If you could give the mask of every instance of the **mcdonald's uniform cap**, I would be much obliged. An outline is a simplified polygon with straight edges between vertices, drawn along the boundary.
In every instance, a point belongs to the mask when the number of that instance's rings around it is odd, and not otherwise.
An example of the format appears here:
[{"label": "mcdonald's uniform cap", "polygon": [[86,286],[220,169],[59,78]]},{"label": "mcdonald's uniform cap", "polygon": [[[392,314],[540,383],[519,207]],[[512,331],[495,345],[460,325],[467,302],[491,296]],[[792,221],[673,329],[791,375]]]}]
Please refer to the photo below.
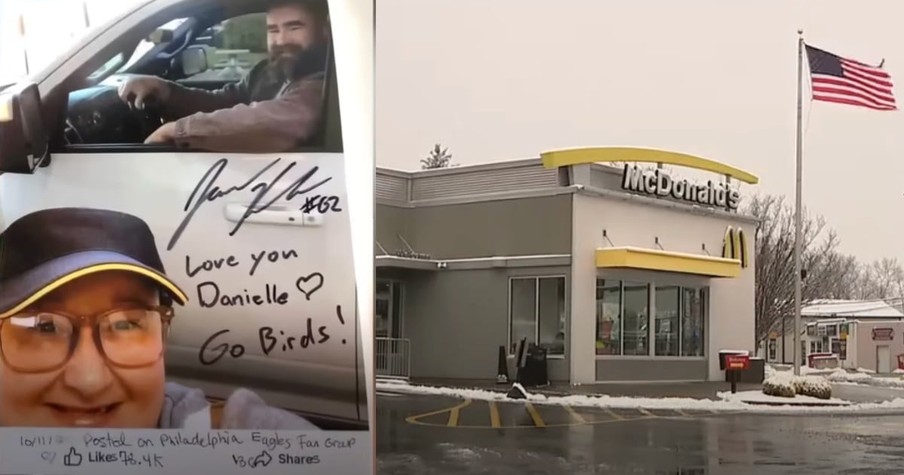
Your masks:
[{"label": "mcdonald's uniform cap", "polygon": [[0,233],[0,319],[7,318],[21,311],[56,289],[83,276],[105,271],[126,271],[148,278],[176,302],[183,306],[188,300],[186,294],[167,277],[150,228],[142,219],[129,214],[109,210],[85,208],[53,208],[38,211],[21,217]]}]

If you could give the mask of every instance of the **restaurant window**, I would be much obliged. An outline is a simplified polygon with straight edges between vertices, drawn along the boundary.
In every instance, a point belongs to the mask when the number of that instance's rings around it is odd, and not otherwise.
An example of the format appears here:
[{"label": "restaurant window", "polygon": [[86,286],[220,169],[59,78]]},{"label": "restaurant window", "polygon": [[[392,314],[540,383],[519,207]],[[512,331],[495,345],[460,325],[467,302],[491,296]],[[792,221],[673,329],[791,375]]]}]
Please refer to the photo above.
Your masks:
[{"label": "restaurant window", "polygon": [[514,353],[517,347],[518,342],[526,338],[529,343],[534,342],[536,330],[535,327],[535,313],[537,296],[536,289],[536,281],[533,279],[512,279],[510,284],[511,288],[510,316],[511,322],[511,339],[510,352]]},{"label": "restaurant window", "polygon": [[676,286],[667,286],[657,285],[655,295],[655,356],[679,356],[679,334],[680,288]]},{"label": "restaurant window", "polygon": [[539,298],[537,319],[538,323],[538,336],[537,343],[546,349],[548,355],[564,355],[565,349],[565,277],[555,277],[553,278],[542,278],[538,279]]},{"label": "restaurant window", "polygon": [[528,344],[536,344],[546,349],[549,356],[565,355],[566,310],[565,277],[545,277],[511,278],[510,283],[510,353],[514,353],[520,340],[525,339]]},{"label": "restaurant window", "polygon": [[621,285],[620,281],[597,279],[596,294],[596,355],[621,355]]},{"label": "restaurant window", "polygon": [[705,307],[706,297],[706,290],[702,288],[682,288],[682,294],[681,337],[681,356],[698,357],[704,356]]},{"label": "restaurant window", "polygon": [[624,331],[623,355],[649,355],[649,284],[625,282],[623,288],[624,299],[623,303]]},{"label": "restaurant window", "polygon": [[[704,357],[704,344],[706,288],[688,288],[670,285],[657,284],[651,298],[649,284],[597,279],[596,290],[596,355],[607,355]],[[649,345],[650,319],[650,301],[654,304],[655,314],[652,321],[654,338],[653,347]]]},{"label": "restaurant window", "polygon": [[375,316],[374,329],[376,338],[402,338],[402,292],[401,283],[396,281],[378,280],[375,286]]},{"label": "restaurant window", "polygon": [[775,361],[777,358],[777,342],[775,338],[770,338],[768,342],[768,361]]}]

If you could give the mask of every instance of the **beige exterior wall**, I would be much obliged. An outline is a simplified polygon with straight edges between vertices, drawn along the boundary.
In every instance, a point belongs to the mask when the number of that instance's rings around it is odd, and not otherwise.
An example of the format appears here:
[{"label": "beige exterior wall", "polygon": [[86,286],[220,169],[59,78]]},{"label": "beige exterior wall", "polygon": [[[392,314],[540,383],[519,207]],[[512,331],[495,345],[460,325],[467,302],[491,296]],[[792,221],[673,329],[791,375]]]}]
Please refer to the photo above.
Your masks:
[{"label": "beige exterior wall", "polygon": [[[753,257],[754,224],[741,217],[696,213],[688,206],[667,207],[633,200],[579,193],[575,195],[572,228],[573,241],[571,342],[573,351],[571,361],[572,376],[575,383],[589,383],[596,380],[595,329],[595,280],[598,275],[605,277],[605,270],[597,271],[594,260],[596,248],[631,246],[656,249],[656,237],[665,251],[703,254],[703,244],[711,256],[720,256],[727,226],[741,227],[748,237],[749,267],[743,270],[738,278],[724,279],[705,279],[704,284],[710,287],[708,318],[705,330],[708,380],[722,379],[717,353],[721,349],[744,350],[754,351],[754,286],[755,264]],[[663,276],[670,280],[688,278],[685,276]],[[602,237],[603,230],[607,231],[609,242]],[[656,273],[649,272],[651,281]]]},{"label": "beige exterior wall", "polygon": [[[894,321],[889,322],[858,322],[855,326],[855,335],[857,360],[856,361],[857,367],[878,371],[877,362],[877,347],[882,346],[889,346],[889,369],[893,370],[897,368],[897,355],[904,354],[904,322]],[[893,328],[893,339],[890,341],[872,341],[872,330],[876,328]]]}]

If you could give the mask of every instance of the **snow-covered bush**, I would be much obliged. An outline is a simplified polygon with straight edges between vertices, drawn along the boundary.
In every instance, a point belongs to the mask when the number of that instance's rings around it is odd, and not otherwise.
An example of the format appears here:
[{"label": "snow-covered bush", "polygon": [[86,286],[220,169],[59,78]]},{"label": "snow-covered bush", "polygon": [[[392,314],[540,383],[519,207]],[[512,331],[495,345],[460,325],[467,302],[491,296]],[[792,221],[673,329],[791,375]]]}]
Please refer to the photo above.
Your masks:
[{"label": "snow-covered bush", "polygon": [[782,397],[794,397],[796,393],[793,376],[785,372],[778,372],[778,371],[769,375],[763,382],[763,393],[767,395]]},{"label": "snow-covered bush", "polygon": [[813,376],[802,376],[794,379],[795,392],[798,394],[826,400],[831,398],[831,386],[825,378]]},{"label": "snow-covered bush", "polygon": [[818,376],[796,376],[789,371],[775,371],[768,374],[763,383],[763,393],[768,395],[782,397],[793,397],[798,394],[823,399],[831,399],[831,385],[825,378]]}]

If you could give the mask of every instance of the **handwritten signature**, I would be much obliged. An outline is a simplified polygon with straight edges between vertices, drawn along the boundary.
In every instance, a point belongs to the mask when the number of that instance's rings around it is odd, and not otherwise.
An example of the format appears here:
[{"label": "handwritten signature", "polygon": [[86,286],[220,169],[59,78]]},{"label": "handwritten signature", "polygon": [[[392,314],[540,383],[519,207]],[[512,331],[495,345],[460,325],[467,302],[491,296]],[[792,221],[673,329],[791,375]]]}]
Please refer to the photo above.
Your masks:
[{"label": "handwritten signature", "polygon": [[267,196],[285,176],[297,166],[297,162],[292,162],[286,165],[273,180],[269,181],[264,180],[260,177],[275,167],[283,159],[277,158],[265,166],[242,184],[225,188],[218,183],[218,179],[229,163],[229,159],[223,158],[214,163],[202,177],[187,200],[183,211],[186,213],[182,221],[174,232],[167,246],[167,250],[172,250],[198,210],[204,205],[230,195],[235,192],[247,190],[255,194],[253,201],[249,204],[244,213],[229,233],[231,237],[241,228],[247,218],[253,215],[264,211],[281,199],[290,200],[318,188],[333,179],[328,177],[312,184],[308,183],[319,170],[319,166],[314,166],[288,185],[285,189],[271,197]]}]

